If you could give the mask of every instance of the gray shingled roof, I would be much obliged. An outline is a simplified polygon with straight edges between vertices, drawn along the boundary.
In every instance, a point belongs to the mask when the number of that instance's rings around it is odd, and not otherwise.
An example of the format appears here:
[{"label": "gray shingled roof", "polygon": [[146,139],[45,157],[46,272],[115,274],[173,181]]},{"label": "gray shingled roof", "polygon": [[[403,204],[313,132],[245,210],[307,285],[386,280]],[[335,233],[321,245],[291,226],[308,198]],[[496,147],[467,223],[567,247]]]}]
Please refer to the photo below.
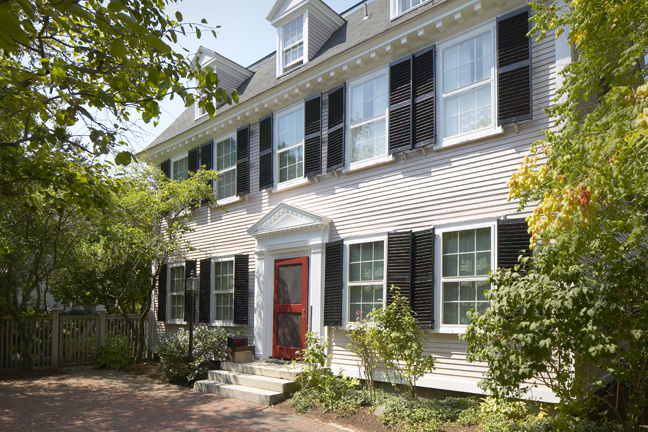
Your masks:
[{"label": "gray shingled roof", "polygon": [[[390,0],[374,0],[368,3],[368,11],[369,19],[364,19],[364,8],[359,8],[344,17],[347,22],[334,33],[315,56],[306,65],[278,78],[276,76],[276,67],[275,52],[268,56],[267,60],[251,69],[255,74],[237,89],[239,93],[239,103],[246,101],[284,82],[304,73],[314,66],[326,61],[358,44],[432,8],[445,0],[433,1],[406,14],[390,22]],[[163,131],[144,151],[148,150],[169,139],[209,120],[208,115],[195,120],[195,107],[188,108]],[[226,105],[217,110],[217,116],[233,107]]]}]

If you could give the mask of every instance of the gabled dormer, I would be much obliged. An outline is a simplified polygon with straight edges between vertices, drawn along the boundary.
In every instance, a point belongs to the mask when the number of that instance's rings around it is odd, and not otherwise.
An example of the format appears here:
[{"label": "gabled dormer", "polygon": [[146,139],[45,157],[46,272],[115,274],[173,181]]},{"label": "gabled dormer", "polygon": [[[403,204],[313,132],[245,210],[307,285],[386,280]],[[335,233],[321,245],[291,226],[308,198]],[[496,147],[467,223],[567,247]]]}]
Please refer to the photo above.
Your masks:
[{"label": "gabled dormer", "polygon": [[[237,89],[244,82],[252,76],[253,72],[244,67],[209,49],[201,46],[195,55],[194,61],[202,67],[212,67],[218,75],[219,82],[219,86],[230,93]],[[196,105],[196,119],[197,119],[207,114],[204,108],[199,108]]]},{"label": "gabled dormer", "polygon": [[266,19],[277,29],[277,39],[276,72],[277,76],[282,75],[305,64],[312,59],[333,33],[344,24],[345,20],[341,17],[321,0],[277,0]]}]

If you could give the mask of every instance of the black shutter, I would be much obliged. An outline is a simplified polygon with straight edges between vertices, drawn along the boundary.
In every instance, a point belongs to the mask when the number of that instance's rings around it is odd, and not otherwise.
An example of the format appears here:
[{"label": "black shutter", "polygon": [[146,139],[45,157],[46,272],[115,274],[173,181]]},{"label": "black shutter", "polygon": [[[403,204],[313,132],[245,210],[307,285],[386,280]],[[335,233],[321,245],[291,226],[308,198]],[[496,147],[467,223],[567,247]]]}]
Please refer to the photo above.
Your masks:
[{"label": "black shutter", "polygon": [[327,173],[336,169],[344,167],[345,163],[345,134],[344,130],[345,116],[345,85],[343,84],[331,90],[328,94],[328,135],[327,158]]},{"label": "black shutter", "polygon": [[236,195],[241,197],[250,194],[250,182],[249,175],[250,169],[249,158],[250,136],[250,126],[247,125],[237,130],[237,141],[236,145],[237,149],[236,184]]},{"label": "black shutter", "polygon": [[421,328],[433,328],[434,322],[434,261],[435,229],[427,230],[413,233],[413,241],[412,245],[413,253],[412,265],[413,269],[413,281],[411,303],[411,307],[418,321]]},{"label": "black shutter", "polygon": [[199,168],[199,154],[200,148],[196,147],[188,151],[188,172],[190,172],[195,173]]},{"label": "black shutter", "polygon": [[525,8],[497,18],[497,51],[498,83],[498,125],[516,122],[532,118],[532,90],[531,75],[532,71],[531,52],[531,39],[526,36],[530,29],[530,8]]},{"label": "black shutter", "polygon": [[343,278],[343,240],[327,243],[325,250],[325,276],[324,299],[324,326],[337,326],[342,325]]},{"label": "black shutter", "polygon": [[434,45],[413,55],[413,117],[412,121],[413,125],[413,140],[414,146],[419,147],[436,143],[435,115],[435,47]]},{"label": "black shutter", "polygon": [[157,320],[162,322],[166,321],[166,313],[167,293],[167,289],[168,265],[164,263],[161,267],[159,276],[158,277],[158,301],[157,316]]},{"label": "black shutter", "polygon": [[390,290],[393,285],[400,288],[400,292],[401,296],[410,300],[411,298],[411,281],[412,269],[411,265],[412,257],[412,231],[396,232],[388,233],[387,256],[387,302],[390,303],[393,296]]},{"label": "black shutter", "polygon": [[170,178],[171,176],[171,166],[170,159],[167,159],[160,164],[160,168],[167,178]]},{"label": "black shutter", "polygon": [[311,98],[305,100],[305,106],[304,131],[305,138],[304,159],[304,177],[312,177],[321,174],[322,170],[321,131],[321,95],[319,94]]},{"label": "black shutter", "polygon": [[531,235],[528,232],[528,225],[525,219],[512,219],[508,220],[498,220],[497,233],[497,264],[500,269],[509,269],[518,264],[518,258],[520,255],[531,256],[531,252],[529,244]]},{"label": "black shutter", "polygon": [[211,258],[200,260],[200,272],[199,295],[199,322],[204,323],[209,323],[211,320],[210,312],[211,314]]},{"label": "black shutter", "polygon": [[259,121],[259,174],[259,190],[269,189],[273,187],[273,142],[272,122],[273,120],[272,113]]},{"label": "black shutter", "polygon": [[234,269],[234,316],[233,323],[248,325],[248,308],[249,274],[249,259],[248,255],[244,254],[235,256]]},{"label": "black shutter", "polygon": [[[206,170],[213,170],[213,142],[209,142],[204,144],[200,147],[200,167]],[[214,184],[212,180],[208,180],[207,184],[211,187],[213,192]],[[205,200],[204,199],[203,205],[209,201]]]},{"label": "black shutter", "polygon": [[410,56],[390,64],[389,117],[389,153],[392,154],[408,150],[412,148],[412,63],[412,57]]},{"label": "black shutter", "polygon": [[[196,275],[197,265],[196,260],[186,260],[184,269],[185,273],[185,285],[184,302],[185,306],[184,319],[185,322],[188,322],[191,312],[191,306],[190,295],[186,292],[187,283],[186,279],[190,276],[193,270],[194,275]],[[195,312],[196,310],[195,306],[193,310],[194,312],[194,322],[197,322]],[[194,300],[194,306],[195,304],[195,297]]]}]

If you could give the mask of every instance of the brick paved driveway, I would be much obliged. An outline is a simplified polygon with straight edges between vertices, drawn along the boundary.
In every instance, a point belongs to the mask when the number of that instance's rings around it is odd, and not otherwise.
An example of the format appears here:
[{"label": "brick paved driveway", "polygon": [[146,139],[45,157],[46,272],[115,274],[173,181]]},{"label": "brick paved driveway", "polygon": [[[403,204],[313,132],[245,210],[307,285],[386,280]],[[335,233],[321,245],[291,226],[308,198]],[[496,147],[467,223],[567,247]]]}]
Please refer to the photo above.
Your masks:
[{"label": "brick paved driveway", "polygon": [[146,378],[109,371],[98,371],[87,368],[64,369],[65,375],[10,381],[0,381],[0,431],[161,431],[234,431],[238,432],[257,431],[305,432],[309,431],[328,432],[352,431],[347,428],[302,416],[291,415],[277,409],[209,394],[203,394],[187,388],[158,383]]}]

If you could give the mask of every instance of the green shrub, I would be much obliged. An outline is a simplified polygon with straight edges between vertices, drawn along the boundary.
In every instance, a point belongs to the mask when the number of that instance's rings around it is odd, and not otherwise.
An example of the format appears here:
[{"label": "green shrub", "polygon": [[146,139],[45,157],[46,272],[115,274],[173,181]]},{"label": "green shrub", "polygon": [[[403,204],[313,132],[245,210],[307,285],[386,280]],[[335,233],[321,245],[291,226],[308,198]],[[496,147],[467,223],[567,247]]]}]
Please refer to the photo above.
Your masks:
[{"label": "green shrub", "polygon": [[94,365],[95,369],[103,369],[120,370],[129,365],[133,362],[133,357],[128,352],[128,346],[126,337],[107,337],[105,346],[102,346],[97,349]]},{"label": "green shrub", "polygon": [[356,411],[360,407],[369,404],[369,397],[368,393],[359,389],[359,379],[333,375],[326,365],[327,357],[325,353],[327,345],[319,339],[318,335],[309,331],[306,336],[306,349],[301,352],[303,362],[305,366],[302,372],[297,376],[296,380],[300,387],[299,391],[294,394],[290,403],[297,412],[306,412],[316,407],[320,408],[325,412],[331,411],[343,415],[349,414]]},{"label": "green shrub", "polygon": [[415,400],[405,399],[401,397],[392,397],[387,399],[384,403],[385,408],[383,412],[382,421],[383,426],[399,430],[423,432],[433,432],[440,431],[441,422],[436,419],[433,412],[430,408],[429,404],[423,403]]},{"label": "green shrub", "polygon": [[[376,331],[372,333],[375,337],[379,357],[387,368],[387,372],[393,384],[401,383],[405,385],[408,397],[414,398],[414,390],[418,378],[434,369],[435,363],[433,356],[423,354],[424,336],[421,330],[407,299],[401,296],[399,288],[392,285],[390,291],[392,295],[392,301],[382,308],[373,311],[369,316],[375,321]],[[393,373],[395,380],[391,377]]]},{"label": "green shrub", "polygon": [[163,336],[161,341],[156,348],[156,352],[160,356],[161,366],[170,382],[180,383],[185,382],[192,382],[206,377],[212,361],[216,360],[221,361],[227,359],[227,338],[232,334],[221,327],[198,326],[194,330],[193,361],[189,362],[188,352],[189,348],[189,332],[183,328],[172,334]]},{"label": "green shrub", "polygon": [[347,334],[351,342],[348,344],[348,348],[357,355],[358,359],[359,367],[365,381],[365,387],[368,392],[371,399],[375,401],[373,375],[379,363],[378,344],[378,339],[376,333],[376,325],[371,319],[363,319],[358,321],[348,323],[348,329]]}]

